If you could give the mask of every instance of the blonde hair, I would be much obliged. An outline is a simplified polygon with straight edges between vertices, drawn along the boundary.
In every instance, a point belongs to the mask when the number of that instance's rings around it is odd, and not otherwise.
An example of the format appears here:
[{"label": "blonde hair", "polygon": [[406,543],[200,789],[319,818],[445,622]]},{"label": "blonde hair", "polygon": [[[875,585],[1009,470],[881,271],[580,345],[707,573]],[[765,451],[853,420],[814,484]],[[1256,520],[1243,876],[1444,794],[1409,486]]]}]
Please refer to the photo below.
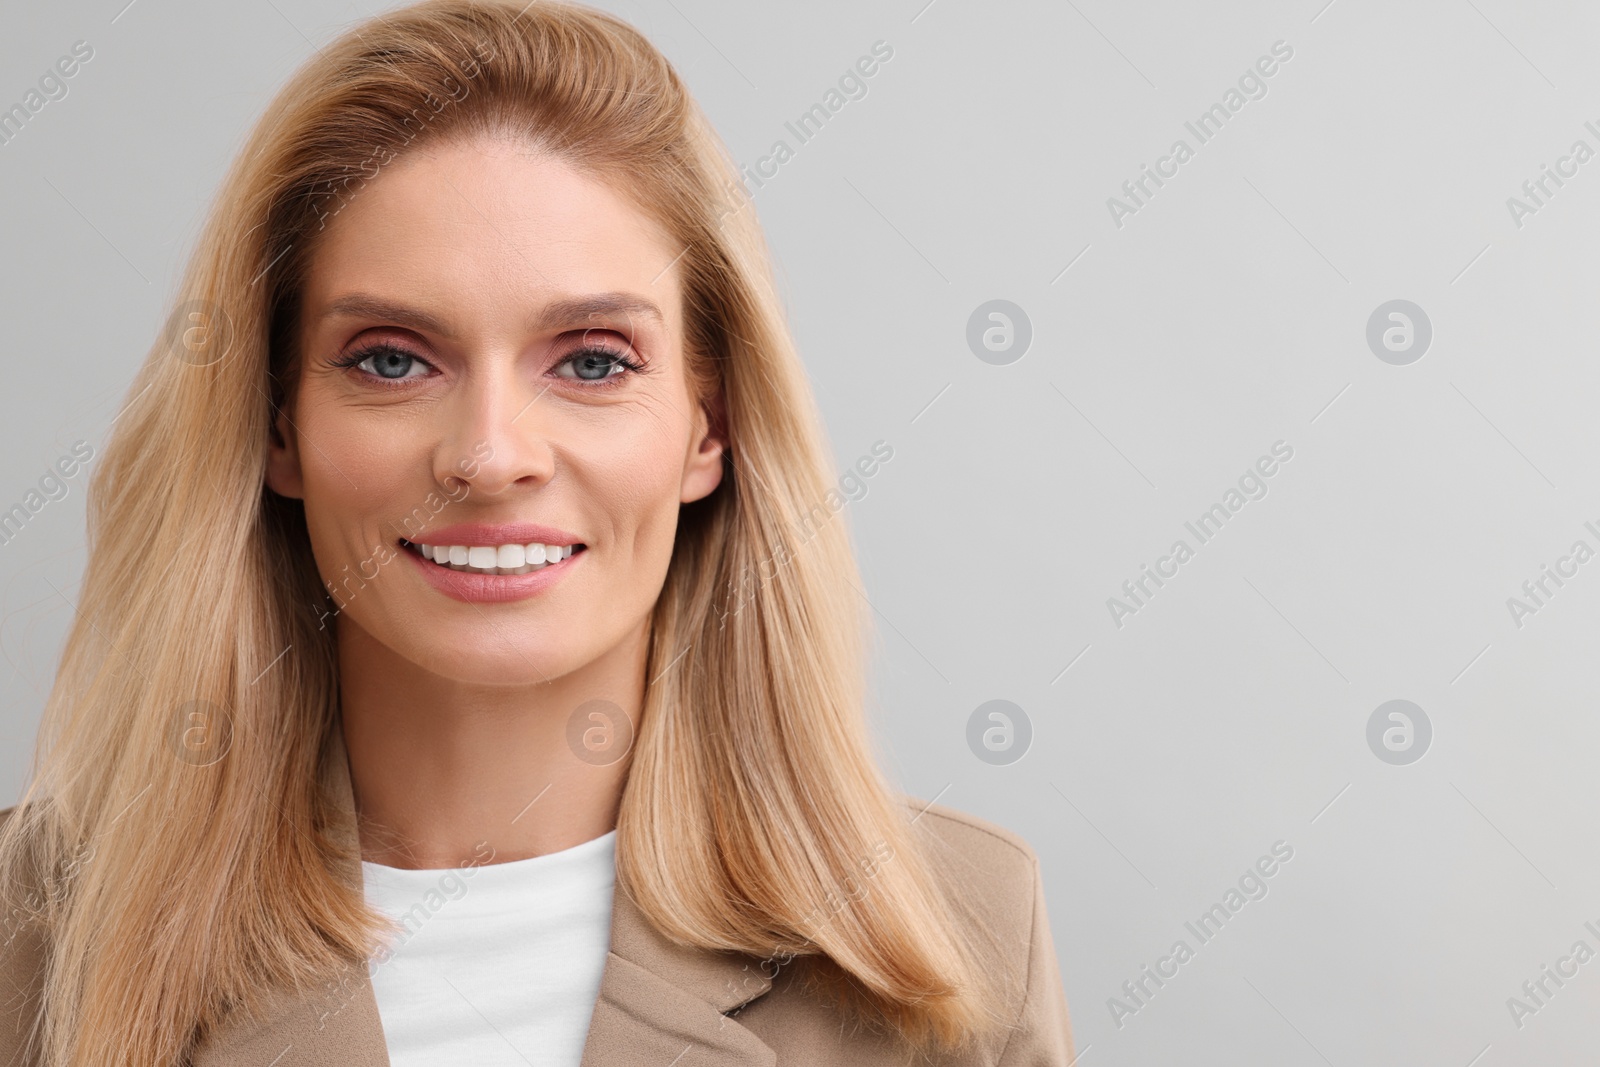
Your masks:
[{"label": "blonde hair", "polygon": [[[56,889],[26,908],[51,934],[38,1040],[46,1067],[165,1067],[233,1010],[255,1010],[267,985],[315,986],[346,961],[371,956],[390,928],[334,870],[349,851],[328,833],[334,815],[316,784],[320,757],[338,725],[336,657],[300,503],[263,488],[270,423],[295,383],[297,295],[320,229],[382,166],[421,139],[501,134],[524,138],[635,197],[682,244],[689,380],[703,401],[716,406],[730,445],[722,485],[682,511],[671,566],[653,617],[646,698],[617,823],[617,883],[667,937],[684,944],[797,962],[808,988],[849,1018],[900,1037],[918,1051],[961,1048],[1006,1020],[966,906],[943,889],[873,756],[864,714],[866,624],[844,523],[824,522],[796,551],[792,529],[829,491],[832,465],[807,381],[785,324],[762,234],[724,148],[666,58],[621,19],[570,3],[431,0],[370,20],[319,51],[274,100],[230,170],[180,287],[170,330],[147,354],[90,482],[88,562],[81,597],[41,723],[28,792],[0,833],[0,870],[42,873]],[[226,755],[204,767],[175,754],[196,705],[219,709],[230,739]]]}]

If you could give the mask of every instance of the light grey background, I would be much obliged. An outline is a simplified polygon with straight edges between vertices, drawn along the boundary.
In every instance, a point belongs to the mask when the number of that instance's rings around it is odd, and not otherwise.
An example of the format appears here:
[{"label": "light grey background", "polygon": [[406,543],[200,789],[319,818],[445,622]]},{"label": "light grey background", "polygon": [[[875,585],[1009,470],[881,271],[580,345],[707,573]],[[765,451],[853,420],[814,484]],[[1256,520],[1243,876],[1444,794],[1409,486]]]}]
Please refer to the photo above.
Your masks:
[{"label": "light grey background", "polygon": [[[1590,561],[1519,628],[1506,602],[1600,521],[1594,293],[1600,159],[1591,160],[1519,228],[1506,204],[1600,120],[1597,16],[1578,3],[1416,2],[975,4],[969,0],[758,5],[721,0],[644,0],[603,4],[636,24],[675,61],[739,159],[751,165],[879,39],[894,56],[755,196],[842,472],[881,438],[895,451],[846,511],[881,631],[874,719],[890,769],[904,789],[1015,828],[1038,850],[1083,1064],[1498,1065],[1578,1062],[1596,1050],[1600,958],[1589,962],[1518,1028],[1506,1001],[1600,923],[1595,650],[1600,561]],[[0,107],[10,107],[80,38],[96,55],[0,154],[5,389],[0,394],[0,511],[17,501],[76,439],[99,445],[160,322],[222,169],[273,92],[316,45],[384,5],[367,2],[78,0],[0,11]],[[82,478],[0,551],[0,798],[16,795],[83,566]],[[1160,555],[1278,439],[1295,452],[1249,503],[1120,629],[1105,602]],[[1105,202],[1158,157],[1277,40],[1295,51],[1229,124],[1119,229]],[[1372,710],[1395,697],[1417,702],[1435,730],[1427,755],[1405,767],[1380,761],[1365,740]],[[994,698],[1015,701],[1032,721],[1031,749],[1010,766],[980,762],[965,740],[972,710]],[[1024,358],[1002,367],[979,360],[965,343],[968,315],[992,298],[1025,308],[1034,336]],[[1367,317],[1393,298],[1421,305],[1435,334],[1422,360],[1395,367],[1367,348]],[[1185,929],[1280,839],[1295,853],[1208,945]],[[1119,1027],[1107,1002],[1181,938],[1196,956]]]}]

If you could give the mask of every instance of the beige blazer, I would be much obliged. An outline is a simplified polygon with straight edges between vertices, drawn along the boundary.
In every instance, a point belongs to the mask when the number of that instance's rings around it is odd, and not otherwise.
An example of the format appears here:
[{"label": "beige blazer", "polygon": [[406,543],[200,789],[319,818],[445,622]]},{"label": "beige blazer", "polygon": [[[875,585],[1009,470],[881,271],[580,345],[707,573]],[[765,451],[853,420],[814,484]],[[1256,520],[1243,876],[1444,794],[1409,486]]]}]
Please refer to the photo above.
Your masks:
[{"label": "beige blazer", "polygon": [[[792,984],[793,968],[780,968],[774,980],[756,957],[677,946],[655,931],[619,885],[614,897],[610,947],[581,1062],[582,1067],[800,1067],[887,1067],[911,1062],[871,1033],[844,1033],[836,1016]],[[930,851],[936,870],[956,888],[1013,954],[1004,962],[1015,989],[1026,991],[1009,1005],[1012,1027],[972,1054],[938,1060],[940,1066],[1067,1067],[1074,1059],[1067,1009],[1036,856],[1024,840],[1003,828],[952,809],[907,798],[915,813],[912,825]],[[229,1019],[194,1050],[190,1067],[390,1067],[381,1022],[365,962],[357,961],[332,989],[274,992],[264,1019]],[[37,1060],[21,1055],[38,1012],[38,989],[46,947],[41,934],[0,917],[0,1067],[37,1067]],[[337,729],[323,776],[343,816],[335,831],[349,845],[358,841],[348,765]],[[361,878],[358,861],[349,876]]]}]

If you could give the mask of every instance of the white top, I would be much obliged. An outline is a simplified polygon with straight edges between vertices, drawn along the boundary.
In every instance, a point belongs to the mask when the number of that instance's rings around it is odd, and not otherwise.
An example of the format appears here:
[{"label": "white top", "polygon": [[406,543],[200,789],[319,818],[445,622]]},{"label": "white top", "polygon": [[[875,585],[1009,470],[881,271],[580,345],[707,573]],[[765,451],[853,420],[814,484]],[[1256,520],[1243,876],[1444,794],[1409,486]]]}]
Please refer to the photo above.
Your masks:
[{"label": "white top", "polygon": [[[560,852],[509,862],[488,862],[441,870],[409,870],[362,861],[366,901],[405,924],[405,931],[367,962],[392,1067],[436,1067],[454,1062],[484,1067],[579,1067],[609,948],[614,880],[615,830]],[[488,861],[493,855],[485,845],[480,854]]]}]

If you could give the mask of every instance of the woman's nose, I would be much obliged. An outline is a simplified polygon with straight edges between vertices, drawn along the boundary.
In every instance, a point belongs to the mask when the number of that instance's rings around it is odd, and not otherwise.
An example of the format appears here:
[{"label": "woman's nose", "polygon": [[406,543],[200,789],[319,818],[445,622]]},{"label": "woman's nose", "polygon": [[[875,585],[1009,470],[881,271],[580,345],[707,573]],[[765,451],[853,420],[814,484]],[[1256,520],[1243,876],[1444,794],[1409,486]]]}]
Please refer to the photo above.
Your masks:
[{"label": "woman's nose", "polygon": [[436,458],[436,476],[442,482],[452,476],[466,483],[470,492],[493,496],[517,485],[531,486],[547,482],[554,472],[553,414],[546,384],[530,378],[528,372],[509,359],[495,368],[469,377],[454,397],[442,407],[441,417],[448,420]]}]

